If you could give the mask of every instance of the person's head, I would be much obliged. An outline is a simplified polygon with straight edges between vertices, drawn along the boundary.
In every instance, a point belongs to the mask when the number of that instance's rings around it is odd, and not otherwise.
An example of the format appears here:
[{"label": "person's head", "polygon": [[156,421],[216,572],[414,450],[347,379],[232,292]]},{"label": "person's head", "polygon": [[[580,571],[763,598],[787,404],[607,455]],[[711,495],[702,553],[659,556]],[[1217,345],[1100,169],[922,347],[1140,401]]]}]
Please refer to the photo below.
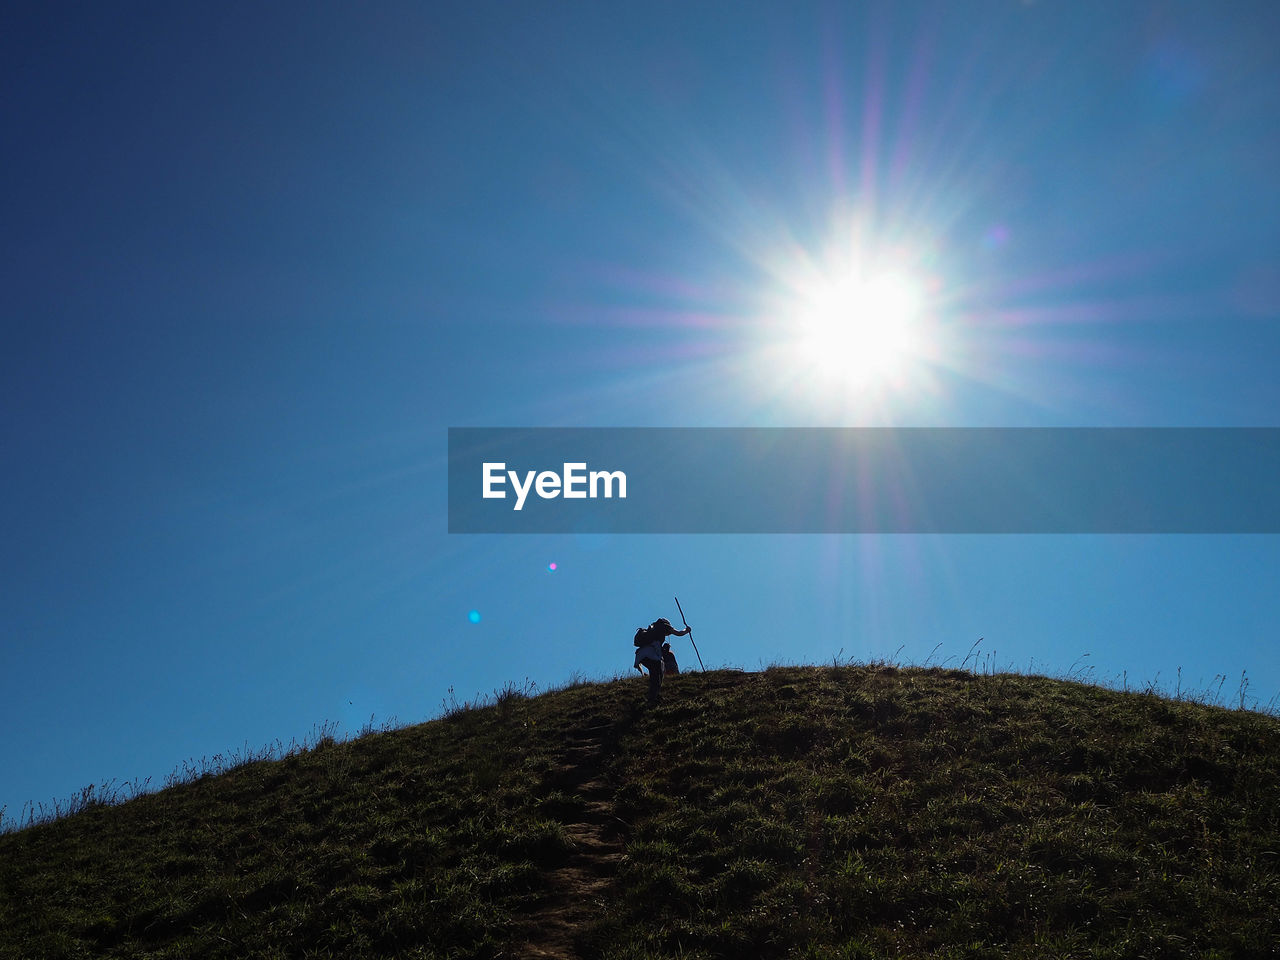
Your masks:
[{"label": "person's head", "polygon": [[672,625],[668,619],[664,618],[660,618],[655,621],[653,625],[663,627],[667,629],[672,629]]},{"label": "person's head", "polygon": [[669,652],[671,648],[670,642],[663,642],[662,648],[665,652]]}]

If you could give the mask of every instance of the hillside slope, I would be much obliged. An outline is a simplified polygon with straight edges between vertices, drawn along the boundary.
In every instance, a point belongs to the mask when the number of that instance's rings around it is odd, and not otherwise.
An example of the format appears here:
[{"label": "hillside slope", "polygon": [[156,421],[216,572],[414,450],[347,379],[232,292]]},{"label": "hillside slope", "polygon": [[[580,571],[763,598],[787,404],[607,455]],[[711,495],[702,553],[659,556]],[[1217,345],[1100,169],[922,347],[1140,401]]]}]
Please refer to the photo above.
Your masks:
[{"label": "hillside slope", "polygon": [[0,837],[0,957],[879,957],[1269,957],[1280,940],[1280,723],[1273,717],[1029,676],[851,666],[684,674],[668,685],[661,706],[645,709],[642,680],[586,684],[528,699],[508,692],[493,705],[238,770]]}]

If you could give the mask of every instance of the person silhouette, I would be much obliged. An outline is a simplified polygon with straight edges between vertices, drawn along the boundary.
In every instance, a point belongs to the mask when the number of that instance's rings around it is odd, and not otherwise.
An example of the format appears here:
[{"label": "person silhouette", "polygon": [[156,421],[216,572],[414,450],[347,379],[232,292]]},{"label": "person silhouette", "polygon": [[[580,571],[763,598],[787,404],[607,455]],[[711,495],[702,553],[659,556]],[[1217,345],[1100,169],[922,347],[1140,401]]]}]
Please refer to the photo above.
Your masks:
[{"label": "person silhouette", "polygon": [[648,671],[649,684],[647,698],[650,703],[656,703],[659,698],[664,666],[664,656],[663,645],[667,636],[684,636],[691,633],[691,627],[686,626],[684,630],[676,630],[666,618],[660,618],[647,627],[637,631],[635,642],[637,648],[634,663],[635,669],[640,672],[642,667]]}]

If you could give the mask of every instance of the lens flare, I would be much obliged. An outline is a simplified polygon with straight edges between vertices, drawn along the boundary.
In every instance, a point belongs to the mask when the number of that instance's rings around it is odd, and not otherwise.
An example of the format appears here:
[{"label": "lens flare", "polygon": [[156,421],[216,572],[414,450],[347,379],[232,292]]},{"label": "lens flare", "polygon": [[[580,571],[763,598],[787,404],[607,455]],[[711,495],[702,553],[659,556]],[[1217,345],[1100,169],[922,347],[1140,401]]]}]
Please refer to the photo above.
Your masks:
[{"label": "lens flare", "polygon": [[559,568],[556,562],[550,562],[547,568],[549,571],[554,572]]},{"label": "lens flare", "polygon": [[988,252],[998,250],[1006,246],[1010,237],[1010,230],[1004,224],[994,224],[983,234],[982,245]]},{"label": "lens flare", "polygon": [[471,610],[468,614],[468,620],[473,624],[478,624],[481,619],[480,613],[476,610]]}]

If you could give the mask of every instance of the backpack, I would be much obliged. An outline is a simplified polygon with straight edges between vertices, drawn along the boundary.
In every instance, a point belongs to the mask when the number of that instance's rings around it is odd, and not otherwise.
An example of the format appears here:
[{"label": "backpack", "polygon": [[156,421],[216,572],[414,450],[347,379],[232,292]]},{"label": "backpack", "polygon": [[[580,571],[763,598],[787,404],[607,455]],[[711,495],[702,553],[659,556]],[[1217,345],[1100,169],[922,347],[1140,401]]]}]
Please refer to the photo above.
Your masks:
[{"label": "backpack", "polygon": [[665,628],[670,626],[669,622],[661,619],[646,627],[637,628],[633,641],[636,648],[643,647],[653,643],[661,643],[667,635]]}]

